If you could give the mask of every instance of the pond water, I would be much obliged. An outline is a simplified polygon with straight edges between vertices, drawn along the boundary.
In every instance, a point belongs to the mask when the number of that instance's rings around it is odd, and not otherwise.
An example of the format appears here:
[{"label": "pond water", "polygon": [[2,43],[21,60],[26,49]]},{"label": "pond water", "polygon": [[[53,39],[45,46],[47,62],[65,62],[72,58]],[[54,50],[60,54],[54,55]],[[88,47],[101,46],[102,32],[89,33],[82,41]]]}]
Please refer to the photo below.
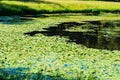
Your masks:
[{"label": "pond water", "polygon": [[88,23],[82,24],[84,25],[74,27],[74,28],[69,29],[67,30],[71,32],[69,33],[74,35],[70,35],[69,39],[71,43],[72,42],[76,42],[78,44],[82,44],[90,48],[104,49],[115,50],[120,50],[120,21],[84,21]]},{"label": "pond water", "polygon": [[51,26],[47,28],[44,28],[44,31],[35,31],[24,33],[30,35],[30,36],[34,36],[36,34],[41,33],[47,36],[61,36],[67,38],[68,38],[68,42],[75,42],[76,44],[80,44],[84,45],[89,48],[105,49],[112,50],[120,50],[120,20],[108,20],[104,21],[90,21],[74,22],[64,22],[54,25],[56,26]]}]

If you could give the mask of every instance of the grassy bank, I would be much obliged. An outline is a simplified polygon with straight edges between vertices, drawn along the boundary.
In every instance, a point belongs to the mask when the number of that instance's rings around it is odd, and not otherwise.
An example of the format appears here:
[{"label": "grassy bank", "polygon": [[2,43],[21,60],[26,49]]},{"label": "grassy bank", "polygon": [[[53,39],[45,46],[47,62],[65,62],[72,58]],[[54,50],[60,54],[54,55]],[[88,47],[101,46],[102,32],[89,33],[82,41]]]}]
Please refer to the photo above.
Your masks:
[{"label": "grassy bank", "polygon": [[95,15],[101,14],[99,13],[103,12],[119,13],[120,13],[120,3],[115,2],[111,2],[97,1],[79,1],[75,0],[77,1],[69,0],[71,1],[65,0],[45,0],[43,1],[0,1],[0,15],[19,15],[34,14],[39,14],[43,13],[41,14],[48,13],[87,13]]}]

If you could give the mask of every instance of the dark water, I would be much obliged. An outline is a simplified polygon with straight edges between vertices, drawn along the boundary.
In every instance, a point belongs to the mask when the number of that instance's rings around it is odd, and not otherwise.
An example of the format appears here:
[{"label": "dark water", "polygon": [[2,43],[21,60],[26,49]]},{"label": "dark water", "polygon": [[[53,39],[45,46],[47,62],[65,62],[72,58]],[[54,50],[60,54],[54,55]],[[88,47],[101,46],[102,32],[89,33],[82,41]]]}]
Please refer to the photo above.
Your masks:
[{"label": "dark water", "polygon": [[[47,28],[44,28],[44,31],[35,31],[24,33],[31,36],[35,36],[33,35],[40,33],[45,35],[46,36],[60,36],[64,37],[69,38],[68,42],[75,42],[77,44],[81,44],[87,46],[85,47],[100,49],[116,50],[120,50],[120,20],[109,20],[105,21],[91,21],[75,22],[65,22],[58,24],[55,26],[51,26]],[[79,30],[74,30],[76,28]],[[79,29],[80,27],[80,31]],[[71,30],[72,28],[72,32]]]}]

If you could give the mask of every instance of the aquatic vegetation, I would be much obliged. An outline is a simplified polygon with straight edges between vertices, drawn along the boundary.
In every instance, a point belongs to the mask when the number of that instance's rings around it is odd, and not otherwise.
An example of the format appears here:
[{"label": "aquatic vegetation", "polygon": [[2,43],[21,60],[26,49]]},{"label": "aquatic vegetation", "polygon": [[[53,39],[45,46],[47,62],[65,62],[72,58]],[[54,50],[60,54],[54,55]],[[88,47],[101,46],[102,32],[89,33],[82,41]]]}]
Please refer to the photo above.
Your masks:
[{"label": "aquatic vegetation", "polygon": [[[83,21],[89,21],[92,19],[91,18],[95,20],[109,20],[109,19],[113,20],[118,20],[120,16],[108,16],[110,17],[102,16],[67,16],[65,17],[57,17],[37,18],[33,18],[33,20],[24,21],[20,21],[22,20],[6,22],[8,21],[1,21],[0,24],[0,79],[26,79],[43,80],[47,79],[52,80],[68,80],[74,80],[78,79],[87,80],[93,79],[91,80],[104,80],[102,79],[108,80],[106,79],[112,80],[116,80],[120,78],[120,51],[118,50],[107,50],[101,49],[89,48],[85,46],[80,44],[76,44],[75,42],[69,43],[71,42],[67,42],[69,38],[66,38],[58,35],[52,36],[47,36],[43,34],[40,33],[33,36],[23,34],[28,32],[35,31],[43,31],[47,30],[50,26],[56,26],[61,23],[64,22],[75,22],[79,23]],[[116,29],[113,31],[117,31],[119,32],[120,31]]]}]

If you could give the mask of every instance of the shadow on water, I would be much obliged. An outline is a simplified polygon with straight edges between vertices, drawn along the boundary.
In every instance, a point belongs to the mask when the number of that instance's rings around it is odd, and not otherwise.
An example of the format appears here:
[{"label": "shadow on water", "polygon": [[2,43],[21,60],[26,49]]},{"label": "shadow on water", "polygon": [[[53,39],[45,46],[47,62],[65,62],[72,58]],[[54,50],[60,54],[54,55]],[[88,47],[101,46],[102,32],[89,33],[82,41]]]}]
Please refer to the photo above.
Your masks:
[{"label": "shadow on water", "polygon": [[34,20],[35,19],[31,17],[27,17],[15,16],[0,16],[0,24],[20,24],[30,21]]},{"label": "shadow on water", "polygon": [[[45,35],[46,36],[60,36],[64,37],[69,38],[68,42],[75,42],[76,44],[80,44],[84,45],[89,48],[103,49],[114,50],[120,50],[120,20],[116,20],[112,21],[113,20],[110,20],[106,21],[91,21],[75,22],[65,22],[58,24],[55,26],[51,26],[47,28],[44,28],[44,31],[37,31],[27,32],[23,34],[33,36],[36,34],[40,33]],[[73,29],[76,29],[77,27],[77,31]]]},{"label": "shadow on water", "polygon": [[27,71],[31,70],[30,69],[30,68],[19,67],[17,68],[0,68],[0,80],[70,80],[63,77],[61,76],[63,75],[56,74],[55,76],[51,75],[48,75],[44,73],[45,72],[41,70],[40,72],[36,73],[28,73]]}]

